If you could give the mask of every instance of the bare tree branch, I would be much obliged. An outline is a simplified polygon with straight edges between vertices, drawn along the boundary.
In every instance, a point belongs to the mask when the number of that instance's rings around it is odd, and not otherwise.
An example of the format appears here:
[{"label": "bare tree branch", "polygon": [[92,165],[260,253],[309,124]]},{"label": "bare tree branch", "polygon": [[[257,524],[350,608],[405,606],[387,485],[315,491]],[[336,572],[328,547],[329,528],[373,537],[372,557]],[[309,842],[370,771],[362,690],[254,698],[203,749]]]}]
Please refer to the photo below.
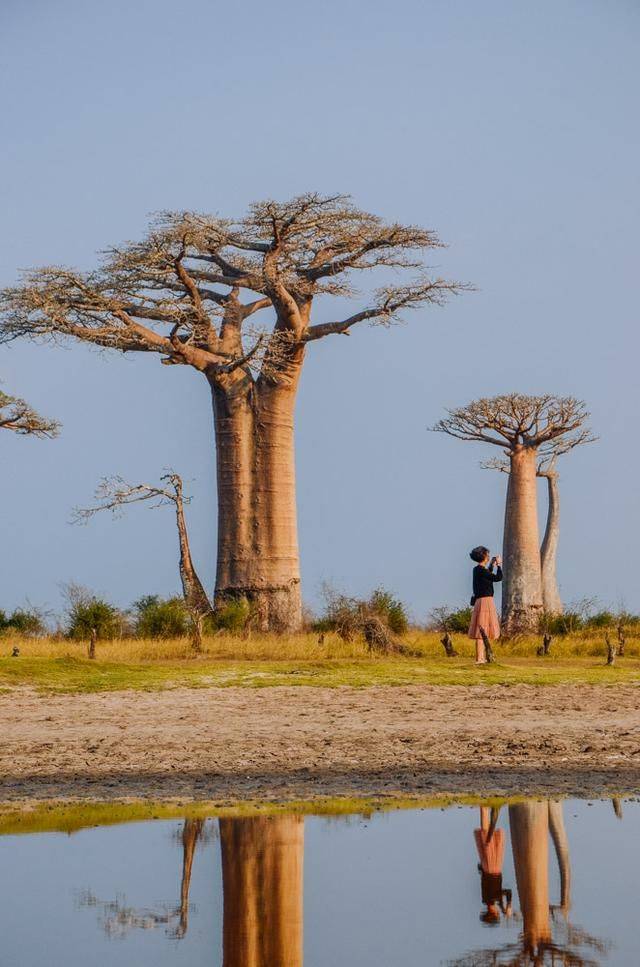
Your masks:
[{"label": "bare tree branch", "polygon": [[[442,305],[449,296],[472,287],[425,274],[424,253],[443,246],[433,230],[384,222],[378,217],[357,209],[345,196],[309,193],[284,202],[269,200],[252,205],[245,219],[235,220],[191,212],[163,212],[154,219],[145,238],[106,250],[98,269],[84,273],[60,267],[46,267],[26,274],[23,283],[0,293],[0,343],[22,338],[55,340],[69,338],[124,352],[156,352],[167,362],[190,365],[221,385],[232,384],[236,370],[245,370],[246,360],[265,361],[269,379],[287,378],[294,361],[301,363],[300,347],[331,333],[345,333],[360,320],[388,326],[408,310],[428,305]],[[348,277],[371,269],[386,269],[416,275],[408,284],[384,286],[345,319],[327,323],[312,324],[312,304],[316,295],[355,296]],[[272,341],[257,348],[244,322],[257,311],[272,308]],[[295,338],[287,344],[279,337],[286,332]]]},{"label": "bare tree branch", "polygon": [[58,435],[60,426],[58,422],[41,416],[23,399],[6,394],[0,390],[0,429],[7,429],[21,435],[33,435],[40,438],[52,438]]}]

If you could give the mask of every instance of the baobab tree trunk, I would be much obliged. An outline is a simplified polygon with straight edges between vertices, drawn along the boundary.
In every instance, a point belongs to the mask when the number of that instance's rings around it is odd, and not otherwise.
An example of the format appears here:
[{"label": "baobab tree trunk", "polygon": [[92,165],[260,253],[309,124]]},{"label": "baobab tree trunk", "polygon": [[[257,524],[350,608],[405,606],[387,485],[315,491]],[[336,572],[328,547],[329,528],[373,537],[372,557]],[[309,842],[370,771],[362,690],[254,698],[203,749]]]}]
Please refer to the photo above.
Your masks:
[{"label": "baobab tree trunk", "polygon": [[223,967],[303,967],[303,884],[304,818],[299,816],[219,819],[223,881]]},{"label": "baobab tree trunk", "polygon": [[548,509],[546,527],[541,549],[542,593],[544,611],[549,614],[562,614],[563,608],[557,581],[556,567],[559,532],[559,500],[558,477],[557,473],[549,472],[541,475],[546,476],[548,493]]},{"label": "baobab tree trunk", "polygon": [[504,580],[502,590],[502,616],[503,632],[507,635],[536,631],[542,610],[542,585],[537,506],[536,477],[536,448],[519,447],[511,453],[506,504],[503,547]]},{"label": "baobab tree trunk", "polygon": [[291,382],[274,384],[262,377],[254,384],[247,378],[226,389],[214,384],[213,394],[217,457],[218,512],[218,553],[215,598],[216,608],[231,598],[245,597],[254,608],[260,631],[299,631],[302,622],[296,504],[294,444],[294,415],[298,375]]},{"label": "baobab tree trunk", "polygon": [[548,851],[548,804],[544,802],[530,802],[509,806],[509,813],[512,850],[520,905],[523,921],[523,946],[533,963],[542,963],[541,950],[552,939],[549,916]]}]

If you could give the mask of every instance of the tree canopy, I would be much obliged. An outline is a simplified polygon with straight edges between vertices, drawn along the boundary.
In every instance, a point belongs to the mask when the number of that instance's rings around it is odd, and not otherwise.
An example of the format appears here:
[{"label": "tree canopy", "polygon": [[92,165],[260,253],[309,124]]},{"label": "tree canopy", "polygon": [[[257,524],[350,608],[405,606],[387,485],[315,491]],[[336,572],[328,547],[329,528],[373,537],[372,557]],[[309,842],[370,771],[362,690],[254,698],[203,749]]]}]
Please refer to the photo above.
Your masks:
[{"label": "tree canopy", "polygon": [[[442,304],[449,295],[471,287],[430,274],[424,262],[424,252],[443,246],[434,231],[388,222],[354,207],[345,195],[325,196],[311,193],[284,203],[265,201],[251,205],[248,215],[239,221],[187,211],[160,213],[143,239],[106,250],[99,268],[85,273],[54,266],[28,271],[22,284],[4,290],[0,297],[0,340],[73,337],[101,347],[130,352],[156,352],[168,363],[189,364],[219,383],[240,366],[248,376],[250,367],[266,376],[285,374],[292,350],[332,334],[346,334],[360,321],[389,325],[404,311],[428,304]],[[358,272],[383,268],[413,273],[408,284],[386,284],[376,289],[357,312],[331,321],[311,324],[310,311],[315,295],[354,296],[353,279]],[[261,330],[249,321],[257,312],[270,308],[272,323]]]},{"label": "tree canopy", "polygon": [[578,445],[591,441],[595,438],[585,424],[589,417],[584,403],[572,397],[560,397],[548,394],[539,396],[533,396],[514,393],[490,398],[481,398],[462,407],[448,410],[448,416],[436,423],[433,429],[459,439],[482,442],[502,447],[507,453],[522,447],[536,449],[542,458],[564,453]]}]

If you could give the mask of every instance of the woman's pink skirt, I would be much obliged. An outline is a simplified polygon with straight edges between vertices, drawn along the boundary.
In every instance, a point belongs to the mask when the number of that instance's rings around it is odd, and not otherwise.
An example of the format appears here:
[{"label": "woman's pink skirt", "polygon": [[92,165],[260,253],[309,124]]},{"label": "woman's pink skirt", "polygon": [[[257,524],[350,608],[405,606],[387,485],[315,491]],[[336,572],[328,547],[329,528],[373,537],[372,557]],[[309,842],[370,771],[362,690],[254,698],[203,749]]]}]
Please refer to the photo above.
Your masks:
[{"label": "woman's pink skirt", "polygon": [[493,597],[481,597],[476,600],[473,610],[468,635],[472,639],[479,639],[482,637],[480,629],[482,628],[489,639],[497,639],[500,635],[500,625],[495,606]]}]

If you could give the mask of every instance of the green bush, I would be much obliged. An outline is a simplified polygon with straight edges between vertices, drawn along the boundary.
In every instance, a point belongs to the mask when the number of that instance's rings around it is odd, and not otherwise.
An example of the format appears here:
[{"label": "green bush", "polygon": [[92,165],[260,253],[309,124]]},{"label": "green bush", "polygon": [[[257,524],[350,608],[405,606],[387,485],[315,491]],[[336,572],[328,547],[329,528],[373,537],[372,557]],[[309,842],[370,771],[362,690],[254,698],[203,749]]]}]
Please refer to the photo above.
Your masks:
[{"label": "green bush", "polygon": [[156,595],[147,595],[135,602],[133,606],[135,617],[135,632],[138,637],[147,638],[165,638],[180,637],[186,635],[189,630],[189,619],[183,598],[177,597],[162,599]]},{"label": "green bush", "polygon": [[448,606],[438,606],[430,611],[428,627],[441,632],[445,632],[467,634],[471,620],[472,608],[468,606],[457,610],[452,609]]},{"label": "green bush", "polygon": [[339,593],[329,586],[324,586],[323,591],[325,602],[325,612],[312,624],[312,630],[319,632],[335,631],[346,640],[352,640],[361,632],[365,618],[375,615],[380,618],[392,633],[400,635],[408,630],[408,618],[403,604],[391,593],[382,588],[375,589],[367,599],[360,599]]},{"label": "green bush", "polygon": [[466,634],[468,632],[471,620],[472,610],[471,606],[454,611],[451,612],[448,618],[448,630],[455,633],[462,633]]},{"label": "green bush", "polygon": [[252,614],[251,604],[245,596],[234,598],[230,598],[223,604],[216,608],[214,615],[205,620],[205,631],[213,632],[223,630],[233,634],[240,634],[245,630]]},{"label": "green bush", "polygon": [[540,621],[540,633],[545,633],[562,636],[574,633],[580,631],[584,625],[584,619],[582,615],[576,612],[568,610],[562,614],[544,613]]},{"label": "green bush", "polygon": [[385,620],[390,630],[396,634],[403,634],[407,631],[409,626],[408,617],[403,603],[390,592],[382,588],[377,588],[373,592],[367,603],[369,609],[380,617]]},{"label": "green bush", "polygon": [[41,614],[33,608],[25,608],[23,609],[15,609],[11,615],[6,621],[6,628],[13,630],[19,634],[26,636],[36,637],[45,635],[47,632],[46,624]]},{"label": "green bush", "polygon": [[12,632],[22,635],[34,637],[47,635],[47,628],[45,620],[43,616],[37,609],[30,607],[15,609],[9,617],[4,611],[0,610],[0,634]]},{"label": "green bush", "polygon": [[587,618],[584,622],[584,627],[589,628],[601,628],[613,626],[617,623],[617,616],[608,610],[603,610]]},{"label": "green bush", "polygon": [[67,600],[66,617],[66,637],[77,640],[86,640],[90,638],[92,630],[95,629],[99,639],[107,640],[120,637],[127,631],[125,616],[114,606],[82,586],[74,584],[68,584],[62,589]]}]

